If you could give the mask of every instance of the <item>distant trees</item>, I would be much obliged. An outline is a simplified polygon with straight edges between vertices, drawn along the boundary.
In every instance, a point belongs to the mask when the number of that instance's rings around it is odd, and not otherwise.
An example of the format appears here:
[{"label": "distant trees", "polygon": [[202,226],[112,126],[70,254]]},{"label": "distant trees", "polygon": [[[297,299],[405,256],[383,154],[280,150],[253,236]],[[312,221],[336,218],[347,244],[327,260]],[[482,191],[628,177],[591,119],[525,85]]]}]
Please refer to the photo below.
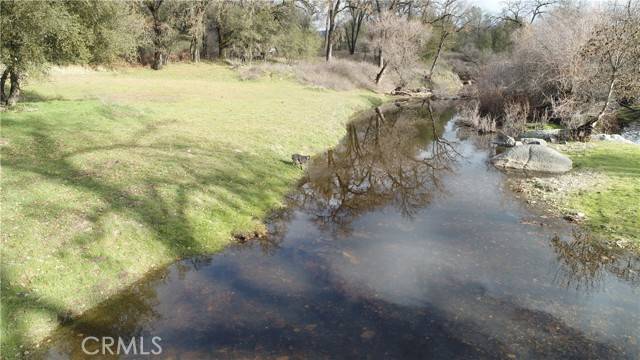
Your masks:
[{"label": "distant trees", "polygon": [[189,39],[190,44],[189,49],[190,57],[193,62],[199,62],[201,57],[201,50],[203,46],[203,40],[205,33],[206,11],[208,6],[211,2],[211,0],[192,0],[190,1],[178,2],[176,5],[175,14],[176,20],[184,30]]},{"label": "distant trees", "polygon": [[347,0],[347,9],[349,14],[349,18],[345,26],[345,31],[349,52],[351,55],[355,54],[357,42],[361,33],[362,28],[365,21],[373,9],[373,5],[371,1],[367,0]]},{"label": "distant trees", "polygon": [[325,36],[325,57],[326,61],[330,61],[332,59],[335,33],[337,26],[337,15],[341,12],[346,8],[344,3],[340,0],[328,0],[326,5],[327,9],[326,21]]},{"label": "distant trees", "polygon": [[315,52],[319,44],[319,35],[313,26],[308,8],[297,6],[296,2],[285,2],[277,4],[257,0],[240,2],[222,1],[214,2],[211,12],[211,18],[217,33],[220,57],[232,56],[250,62],[257,58],[265,60],[269,57],[280,56],[289,59],[303,58]]},{"label": "distant trees", "polygon": [[[80,64],[110,64],[122,57],[132,56],[141,33],[131,5],[127,3],[92,0],[77,2],[24,1],[4,0],[0,2],[0,26],[2,33],[0,40],[0,63],[4,66],[0,81],[0,101],[7,106],[14,106],[20,97],[21,82],[27,74],[35,74],[45,71],[51,65]],[[7,82],[11,84],[7,92]]]}]

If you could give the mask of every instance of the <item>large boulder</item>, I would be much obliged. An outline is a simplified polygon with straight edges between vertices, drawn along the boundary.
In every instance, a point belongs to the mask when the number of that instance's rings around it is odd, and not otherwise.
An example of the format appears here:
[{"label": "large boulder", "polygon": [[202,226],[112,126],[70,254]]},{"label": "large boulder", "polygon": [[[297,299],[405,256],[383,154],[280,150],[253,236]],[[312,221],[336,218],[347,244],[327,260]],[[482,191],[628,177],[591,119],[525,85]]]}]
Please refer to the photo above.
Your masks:
[{"label": "large boulder", "polygon": [[568,171],[572,168],[572,161],[568,157],[549,147],[537,145],[524,145],[511,148],[504,152],[493,157],[492,162],[496,167],[505,168],[518,169],[530,171],[557,173],[562,173]]}]

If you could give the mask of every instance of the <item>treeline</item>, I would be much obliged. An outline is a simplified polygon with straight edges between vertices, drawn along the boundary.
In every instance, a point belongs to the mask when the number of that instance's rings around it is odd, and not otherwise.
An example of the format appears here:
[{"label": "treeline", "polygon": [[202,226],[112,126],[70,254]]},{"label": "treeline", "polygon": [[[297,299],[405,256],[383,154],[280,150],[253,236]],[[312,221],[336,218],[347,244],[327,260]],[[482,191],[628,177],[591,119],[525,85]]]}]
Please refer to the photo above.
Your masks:
[{"label": "treeline", "polygon": [[405,87],[419,79],[421,86],[431,88],[436,66],[444,60],[464,79],[477,82],[480,115],[488,115],[500,122],[508,117],[506,111],[516,109],[530,120],[557,120],[575,128],[603,123],[619,106],[633,106],[639,98],[640,25],[638,0],[624,0],[589,6],[573,0],[507,0],[499,14],[489,14],[460,0],[144,0],[104,1],[100,0],[40,1],[2,0],[0,4],[2,34],[0,41],[2,72],[0,95],[3,104],[14,105],[19,96],[21,80],[52,65],[80,64],[108,65],[123,61],[142,64],[158,70],[171,61],[199,61],[203,58],[233,59],[239,62],[274,61],[289,63],[315,56],[330,62],[336,56],[372,63],[378,68],[370,81],[379,82],[386,72],[393,71],[397,87]]},{"label": "treeline", "polygon": [[[575,2],[550,2],[546,7],[540,8],[541,1],[521,1],[508,3],[502,15],[504,19],[515,26],[505,51],[476,54],[476,61],[480,64],[477,78],[480,113],[508,122],[507,127],[524,128],[526,121],[540,122],[555,121],[571,130],[566,136],[579,140],[586,139],[598,124],[603,130],[612,131],[617,127],[616,113],[621,107],[636,108],[640,95],[640,3],[636,0],[624,0],[589,6]],[[484,43],[481,36],[475,36],[468,40],[479,45]]]},{"label": "treeline", "polygon": [[[433,69],[442,52],[451,46],[454,35],[464,28],[467,10],[459,0],[271,0],[154,0],[120,1],[84,0],[64,1],[33,1],[3,0],[0,5],[3,34],[0,45],[3,74],[1,85],[2,103],[13,105],[18,98],[21,80],[27,75],[39,72],[51,65],[81,64],[108,65],[121,61],[140,63],[159,70],[170,60],[188,60],[196,62],[203,58],[235,59],[249,63],[256,60],[284,60],[289,62],[322,54],[330,62],[336,49],[348,48],[351,54],[367,52],[373,54],[370,61],[379,64],[378,82],[388,68],[401,74],[406,68],[412,75],[416,63],[429,57]],[[5,92],[7,82],[12,88]]]}]

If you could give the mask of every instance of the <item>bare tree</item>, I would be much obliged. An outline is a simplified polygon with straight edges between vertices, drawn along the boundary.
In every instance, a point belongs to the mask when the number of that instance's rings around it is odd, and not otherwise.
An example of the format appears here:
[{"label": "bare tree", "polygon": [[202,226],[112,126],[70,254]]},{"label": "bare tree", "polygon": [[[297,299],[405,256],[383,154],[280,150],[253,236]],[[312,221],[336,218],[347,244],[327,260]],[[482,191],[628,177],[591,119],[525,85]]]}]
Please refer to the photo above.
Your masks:
[{"label": "bare tree", "polygon": [[347,7],[342,2],[342,0],[327,0],[327,13],[325,35],[325,57],[327,62],[332,60],[333,52],[333,45],[337,23],[337,15],[341,12]]},{"label": "bare tree", "polygon": [[347,0],[347,7],[350,17],[350,18],[345,27],[348,47],[351,55],[355,54],[357,43],[364,20],[368,17],[372,9],[372,4],[370,0]]},{"label": "bare tree", "polygon": [[514,23],[519,26],[523,26],[528,23],[531,24],[538,18],[548,11],[548,9],[557,4],[559,0],[508,0],[503,3],[503,7],[501,13],[498,17],[500,20]]},{"label": "bare tree", "polygon": [[427,82],[431,82],[434,70],[439,59],[445,47],[446,41],[454,34],[463,30],[469,21],[467,18],[467,8],[460,0],[443,0],[439,2],[433,2],[433,15],[430,17],[426,16],[422,17],[424,22],[433,26],[436,33],[438,33],[436,48],[427,78]]},{"label": "bare tree", "polygon": [[399,78],[399,87],[406,86],[415,73],[420,61],[420,54],[423,47],[431,32],[429,27],[416,20],[409,20],[394,13],[389,12],[385,12],[376,19],[372,24],[371,34],[377,47],[384,50],[386,54],[381,68],[376,77],[376,83],[380,82],[386,70],[390,68],[396,72]]},{"label": "bare tree", "polygon": [[588,83],[599,88],[604,88],[603,105],[597,117],[591,119],[583,125],[593,127],[606,116],[614,110],[616,98],[628,96],[637,96],[640,92],[640,2],[628,0],[624,4],[612,3],[604,16],[600,17],[601,22],[597,24],[596,29],[581,53],[582,57],[592,66],[588,68],[592,71]]}]

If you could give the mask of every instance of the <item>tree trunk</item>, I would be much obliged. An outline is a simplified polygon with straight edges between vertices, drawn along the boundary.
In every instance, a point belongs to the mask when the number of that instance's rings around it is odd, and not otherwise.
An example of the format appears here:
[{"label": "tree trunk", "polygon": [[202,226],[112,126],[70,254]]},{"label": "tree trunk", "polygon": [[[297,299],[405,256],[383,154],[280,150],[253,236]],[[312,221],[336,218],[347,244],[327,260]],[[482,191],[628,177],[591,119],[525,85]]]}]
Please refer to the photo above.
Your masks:
[{"label": "tree trunk", "polygon": [[163,28],[163,24],[160,18],[159,10],[164,0],[156,0],[152,3],[147,3],[147,7],[153,19],[153,26],[154,36],[153,40],[154,50],[154,60],[151,66],[152,69],[156,70],[160,70],[166,62],[166,59],[163,59],[164,55],[164,51],[163,47],[162,38],[164,34]]},{"label": "tree trunk", "polygon": [[387,62],[384,62],[384,64],[381,68],[377,75],[376,76],[376,84],[379,84],[384,74],[388,64]]},{"label": "tree trunk", "polygon": [[327,62],[328,62],[332,59],[333,41],[334,21],[333,12],[333,8],[329,8],[328,15],[328,22],[329,26],[326,30],[326,49],[325,57]]},{"label": "tree trunk", "polygon": [[602,109],[598,115],[589,120],[583,124],[574,129],[569,129],[569,138],[573,140],[584,141],[588,141],[593,130],[597,126],[598,122],[602,120],[606,114],[613,101],[614,97],[614,92],[616,80],[616,76],[615,71],[611,76],[607,98],[607,99]]},{"label": "tree trunk", "polygon": [[326,60],[327,62],[331,61],[332,57],[333,43],[332,45],[331,40],[328,44],[326,51]]},{"label": "tree trunk", "polygon": [[225,58],[224,57],[224,49],[222,33],[221,28],[220,26],[216,26],[216,30],[218,43],[218,57],[221,59]]},{"label": "tree trunk", "polygon": [[448,35],[447,33],[443,33],[443,34],[440,39],[437,50],[436,54],[432,63],[430,69],[427,79],[430,83],[431,82],[432,76],[436,65],[443,48],[444,44],[445,41]]},{"label": "tree trunk", "polygon": [[8,68],[3,71],[1,78],[0,76],[0,102],[1,104],[5,104],[6,98],[5,85],[10,72]]},{"label": "tree trunk", "polygon": [[7,106],[11,107],[15,105],[19,99],[20,93],[20,74],[12,70],[10,73],[11,86],[9,95],[6,101]]},{"label": "tree trunk", "polygon": [[326,42],[326,60],[327,62],[331,61],[332,57],[333,45],[333,38],[335,30],[336,25],[335,20],[336,20],[336,16],[339,11],[341,0],[336,0],[335,4],[330,4],[328,12],[328,20],[327,18],[328,24],[327,31],[325,40]]},{"label": "tree trunk", "polygon": [[154,60],[151,67],[155,70],[159,70],[162,69],[163,65],[163,58],[162,53],[160,50],[156,50],[154,53]]},{"label": "tree trunk", "polygon": [[602,109],[595,120],[589,125],[594,129],[597,124],[606,114],[613,101],[616,78],[616,74],[614,72],[611,77],[607,98],[607,99]]}]

